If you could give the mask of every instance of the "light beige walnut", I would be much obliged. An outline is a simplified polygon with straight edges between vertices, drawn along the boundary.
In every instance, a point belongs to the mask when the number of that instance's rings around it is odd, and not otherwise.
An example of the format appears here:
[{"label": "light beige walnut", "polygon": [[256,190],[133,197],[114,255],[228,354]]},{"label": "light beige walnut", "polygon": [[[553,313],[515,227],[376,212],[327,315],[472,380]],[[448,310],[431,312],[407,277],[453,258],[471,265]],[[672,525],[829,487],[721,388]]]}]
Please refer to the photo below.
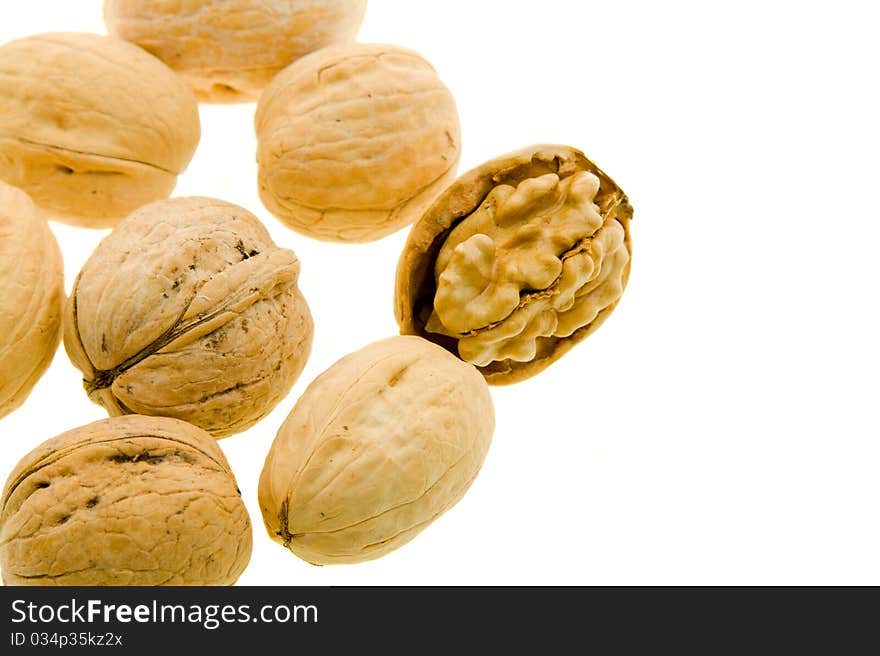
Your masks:
[{"label": "light beige walnut", "polygon": [[269,84],[260,100],[255,121],[258,140],[259,187],[263,203],[280,221],[308,236],[326,241],[365,242],[386,236],[413,222],[455,176],[460,154],[460,127],[455,101],[430,64],[414,52],[394,46],[357,44],[323,49],[305,57],[285,69]]},{"label": "light beige walnut", "polygon": [[83,372],[85,388],[92,400],[102,405],[111,415],[134,414],[168,416],[188,421],[220,438],[244,430],[263,418],[286,396],[303,369],[311,349],[313,325],[307,304],[297,286],[300,264],[293,251],[275,246],[264,226],[251,213],[236,205],[208,198],[180,198],[148,204],[125,219],[97,247],[75,281],[64,317],[64,342],[72,362]]},{"label": "light beige walnut", "polygon": [[306,54],[330,45],[353,41],[361,25],[366,7],[365,0],[167,0],[105,0],[104,15],[108,31],[113,35],[133,42],[161,59],[182,76],[203,102],[226,103],[254,101],[269,81],[284,67]]},{"label": "light beige walnut", "polygon": [[617,305],[628,280],[631,257],[630,223],[633,211],[624,192],[579,151],[565,146],[542,145],[529,148],[489,162],[463,176],[444,193],[413,228],[398,266],[395,307],[401,333],[425,336],[479,367],[491,384],[514,383],[538,373],[595,330]]},{"label": "light beige walnut", "polygon": [[0,182],[0,417],[7,415],[23,403],[52,360],[60,340],[61,320],[64,298],[62,257],[56,241],[46,221],[40,217],[26,193]]},{"label": "light beige walnut", "polygon": [[38,207],[50,218],[85,227],[109,227],[142,204],[167,197],[191,159],[201,136],[198,109],[193,93],[167,66],[141,49],[122,40],[86,33],[52,33],[28,37],[0,46],[0,179],[26,191]]},{"label": "light beige walnut", "polygon": [[356,563],[383,556],[408,542],[461,499],[477,475],[488,451],[494,427],[493,407],[487,385],[476,369],[427,341],[416,337],[394,337],[368,346],[338,361],[309,386],[279,431],[266,460],[259,484],[260,506],[269,535],[303,559],[314,564]]},{"label": "light beige walnut", "polygon": [[173,419],[131,416],[103,420],[69,431],[41,444],[18,463],[5,484],[0,511],[0,568],[5,585],[38,586],[232,585],[249,562],[252,544],[251,524],[233,475],[220,448],[209,434],[191,425]]}]

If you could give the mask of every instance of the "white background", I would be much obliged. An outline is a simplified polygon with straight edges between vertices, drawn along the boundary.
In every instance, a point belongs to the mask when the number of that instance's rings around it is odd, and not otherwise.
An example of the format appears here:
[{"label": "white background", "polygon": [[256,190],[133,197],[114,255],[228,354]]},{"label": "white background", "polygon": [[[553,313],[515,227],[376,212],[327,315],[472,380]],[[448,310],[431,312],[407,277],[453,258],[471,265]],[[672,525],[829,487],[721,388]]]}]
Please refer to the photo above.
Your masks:
[{"label": "white background", "polygon": [[[318,568],[301,562],[267,537],[256,500],[258,473],[275,432],[308,382],[344,354],[397,331],[392,312],[394,269],[407,232],[364,246],[324,245],[286,230],[263,209],[257,197],[253,106],[202,106],[202,144],[175,193],[217,196],[249,208],[265,221],[277,242],[296,251],[303,263],[301,284],[317,323],[313,355],[293,393],[258,427],[222,442],[254,522],[255,551],[241,584],[880,584],[880,462],[877,250],[880,245],[877,15],[872,2],[636,2],[481,0],[430,2],[371,0],[360,41],[398,43],[416,49],[432,61],[458,100],[463,124],[463,171],[510,150],[545,140],[580,147],[626,189],[635,207],[633,269],[628,291],[606,326],[538,377],[512,387],[493,389],[498,428],[483,471],[463,501],[403,549],[370,564]],[[24,407],[0,422],[0,477],[32,447],[57,433],[105,416],[82,392],[79,376],[62,349]],[[43,30],[103,31],[100,2],[83,0],[0,3],[0,42]],[[52,225],[64,251],[67,286],[104,233]]]}]

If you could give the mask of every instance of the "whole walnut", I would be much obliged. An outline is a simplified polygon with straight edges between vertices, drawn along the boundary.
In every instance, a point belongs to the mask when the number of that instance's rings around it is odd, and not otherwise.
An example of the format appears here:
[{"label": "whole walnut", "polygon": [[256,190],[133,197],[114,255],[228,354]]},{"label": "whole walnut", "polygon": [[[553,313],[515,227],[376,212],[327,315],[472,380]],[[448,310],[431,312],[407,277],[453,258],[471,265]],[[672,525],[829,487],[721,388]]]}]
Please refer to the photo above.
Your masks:
[{"label": "whole walnut", "polygon": [[58,585],[232,585],[248,564],[252,545],[251,524],[229,465],[215,440],[203,430],[174,419],[130,416],[102,420],[64,433],[39,445],[19,462],[6,481],[0,512],[0,568],[5,585],[37,586]]},{"label": "whole walnut", "polygon": [[460,127],[455,100],[429,63],[416,53],[393,46],[357,44],[327,48],[308,55],[285,69],[268,85],[258,104],[255,123],[258,140],[259,185],[262,202],[280,221],[308,236],[326,241],[363,242],[379,239],[413,222],[456,174],[460,151]]},{"label": "whole walnut", "polygon": [[202,102],[225,103],[254,101],[268,82],[283,68],[300,57],[325,46],[354,40],[365,14],[366,0],[189,0],[181,3],[164,0],[105,0],[104,15],[108,31],[115,36],[131,41],[161,59],[184,78]]},{"label": "whole walnut", "polygon": [[395,337],[372,344],[338,361],[308,387],[279,431],[266,460],[259,484],[259,502],[269,535],[299,557],[313,564],[355,563],[378,558],[404,545],[460,500],[476,477],[488,451],[494,428],[493,406],[486,382],[476,369],[427,341],[416,337]]},{"label": "whole walnut", "polygon": [[611,179],[579,151],[565,146],[539,145],[495,159],[467,173],[447,189],[413,227],[398,265],[395,310],[401,333],[424,336],[478,367],[491,384],[511,384],[539,373],[600,326],[616,306],[628,281],[631,257],[630,223],[633,212],[626,195]]},{"label": "whole walnut", "polygon": [[26,191],[47,217],[86,227],[109,227],[141,205],[169,196],[193,155],[200,138],[198,107],[192,92],[167,66],[141,49],[122,40],[86,33],[52,33],[28,37],[0,46],[0,179]]},{"label": "whole walnut", "polygon": [[39,217],[28,195],[0,181],[0,417],[7,415],[23,403],[52,360],[60,340],[61,317],[64,301],[62,257],[56,241],[46,221]]},{"label": "whole walnut", "polygon": [[309,309],[297,286],[300,264],[293,251],[277,247],[256,217],[239,206],[208,198],[180,198],[148,204],[125,219],[99,244],[76,279],[64,315],[64,343],[72,362],[83,372],[86,392],[112,415],[133,414],[169,416],[193,423],[219,438],[245,430],[267,415],[288,393],[304,367],[311,349],[313,325]]}]

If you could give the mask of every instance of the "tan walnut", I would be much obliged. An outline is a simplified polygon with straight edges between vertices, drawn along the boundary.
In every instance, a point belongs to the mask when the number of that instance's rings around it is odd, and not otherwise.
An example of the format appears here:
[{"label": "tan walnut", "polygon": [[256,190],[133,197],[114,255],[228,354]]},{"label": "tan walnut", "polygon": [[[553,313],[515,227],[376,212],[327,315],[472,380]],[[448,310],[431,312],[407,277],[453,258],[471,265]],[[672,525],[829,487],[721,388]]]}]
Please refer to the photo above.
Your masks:
[{"label": "tan walnut", "polygon": [[262,202],[280,221],[308,236],[326,241],[363,242],[379,239],[413,222],[447,184],[455,177],[460,153],[460,127],[455,100],[429,63],[416,53],[395,46],[358,44],[326,48],[303,58],[286,68],[268,85],[258,104],[255,123],[258,140],[259,185]]},{"label": "tan walnut", "polygon": [[38,215],[26,193],[0,182],[0,417],[7,415],[23,403],[52,360],[60,340],[64,297],[62,257],[55,238],[46,221]]},{"label": "tan walnut", "polygon": [[28,37],[0,46],[0,179],[26,191],[47,217],[86,227],[108,227],[141,205],[168,196],[193,155],[200,138],[199,108],[191,91],[164,63],[128,42],[95,34],[75,33],[52,33]]},{"label": "tan walnut", "polygon": [[164,418],[130,416],[102,420],[70,431],[44,442],[20,461],[7,479],[0,510],[0,567],[5,585],[47,586],[52,585],[232,585],[248,564],[252,545],[251,524],[229,465],[215,440],[207,433],[182,421]]},{"label": "tan walnut", "polygon": [[187,0],[181,3],[164,0],[105,0],[104,15],[108,31],[115,36],[131,41],[158,57],[181,75],[202,102],[223,103],[255,101],[264,87],[281,69],[302,56],[323,47],[354,40],[364,17],[367,0]]},{"label": "tan walnut", "polygon": [[460,500],[478,474],[489,447],[494,427],[493,407],[487,385],[476,369],[420,337],[395,337],[372,344],[338,361],[309,386],[279,431],[266,460],[259,484],[260,506],[269,535],[303,559],[314,564],[355,563],[381,557],[410,541],[433,521]]},{"label": "tan walnut", "polygon": [[420,335],[439,344],[477,366],[491,384],[506,384],[523,380],[543,370],[598,327],[617,305],[628,280],[631,257],[630,223],[633,212],[625,193],[603,172],[577,150],[566,146],[540,145],[495,159],[465,174],[448,188],[412,229],[398,265],[395,310],[401,333]]},{"label": "tan walnut", "polygon": [[233,204],[206,198],[180,198],[148,204],[125,219],[97,247],[75,281],[64,316],[64,344],[73,363],[83,372],[85,388],[92,400],[102,405],[111,415],[134,414],[168,416],[188,421],[220,438],[244,430],[263,418],[290,390],[302,370],[310,353],[313,325],[308,306],[297,286],[300,264],[293,251],[275,246],[264,226],[251,213]]}]

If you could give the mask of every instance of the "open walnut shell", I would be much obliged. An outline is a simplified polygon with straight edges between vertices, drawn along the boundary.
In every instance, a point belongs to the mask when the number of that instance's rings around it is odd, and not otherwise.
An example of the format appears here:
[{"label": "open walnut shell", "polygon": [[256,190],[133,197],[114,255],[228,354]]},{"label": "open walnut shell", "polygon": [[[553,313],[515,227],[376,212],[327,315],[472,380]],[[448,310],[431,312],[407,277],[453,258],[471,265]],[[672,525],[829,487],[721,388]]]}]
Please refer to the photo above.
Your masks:
[{"label": "open walnut shell", "polygon": [[623,190],[580,151],[566,146],[538,145],[493,160],[458,178],[412,228],[398,266],[394,309],[401,333],[418,335],[435,342],[478,367],[490,384],[510,384],[536,375],[599,327],[615,308],[625,288],[630,270],[631,242],[629,227],[633,211]]}]

